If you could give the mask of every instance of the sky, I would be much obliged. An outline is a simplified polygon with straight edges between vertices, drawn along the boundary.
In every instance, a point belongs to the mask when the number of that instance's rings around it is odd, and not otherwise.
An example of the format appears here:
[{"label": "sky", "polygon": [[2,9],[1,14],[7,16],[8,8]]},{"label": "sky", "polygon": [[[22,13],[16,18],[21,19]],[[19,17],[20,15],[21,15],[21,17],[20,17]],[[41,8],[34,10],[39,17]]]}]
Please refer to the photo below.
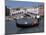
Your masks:
[{"label": "sky", "polygon": [[5,0],[5,4],[8,8],[12,8],[21,7],[29,7],[36,6],[37,8],[38,5],[42,5],[44,3],[36,2],[31,2],[21,1],[17,1]]}]

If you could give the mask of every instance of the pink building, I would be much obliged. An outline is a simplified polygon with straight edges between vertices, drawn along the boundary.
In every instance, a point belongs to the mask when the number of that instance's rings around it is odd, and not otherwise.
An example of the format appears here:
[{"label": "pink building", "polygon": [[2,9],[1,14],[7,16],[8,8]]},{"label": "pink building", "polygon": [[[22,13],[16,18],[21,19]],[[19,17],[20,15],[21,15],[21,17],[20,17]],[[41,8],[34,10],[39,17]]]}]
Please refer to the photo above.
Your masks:
[{"label": "pink building", "polygon": [[44,16],[44,6],[43,5],[39,7],[39,14],[42,16]]}]

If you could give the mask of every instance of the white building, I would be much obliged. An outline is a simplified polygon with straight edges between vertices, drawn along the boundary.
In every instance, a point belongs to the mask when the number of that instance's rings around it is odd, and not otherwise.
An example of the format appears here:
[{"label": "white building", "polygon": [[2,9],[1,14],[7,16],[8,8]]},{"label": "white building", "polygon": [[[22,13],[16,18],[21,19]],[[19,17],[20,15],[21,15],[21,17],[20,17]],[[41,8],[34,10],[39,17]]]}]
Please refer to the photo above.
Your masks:
[{"label": "white building", "polygon": [[[39,13],[39,8],[35,8],[31,7],[33,8],[20,8],[20,10],[12,9],[10,9],[10,13],[11,17],[14,13],[14,15],[20,13],[20,12],[27,13],[27,12],[37,14]],[[25,11],[25,9],[26,9],[26,10]]]},{"label": "white building", "polygon": [[39,8],[30,8],[26,10],[28,11],[26,12],[35,13],[33,14],[38,14],[39,12]]}]

